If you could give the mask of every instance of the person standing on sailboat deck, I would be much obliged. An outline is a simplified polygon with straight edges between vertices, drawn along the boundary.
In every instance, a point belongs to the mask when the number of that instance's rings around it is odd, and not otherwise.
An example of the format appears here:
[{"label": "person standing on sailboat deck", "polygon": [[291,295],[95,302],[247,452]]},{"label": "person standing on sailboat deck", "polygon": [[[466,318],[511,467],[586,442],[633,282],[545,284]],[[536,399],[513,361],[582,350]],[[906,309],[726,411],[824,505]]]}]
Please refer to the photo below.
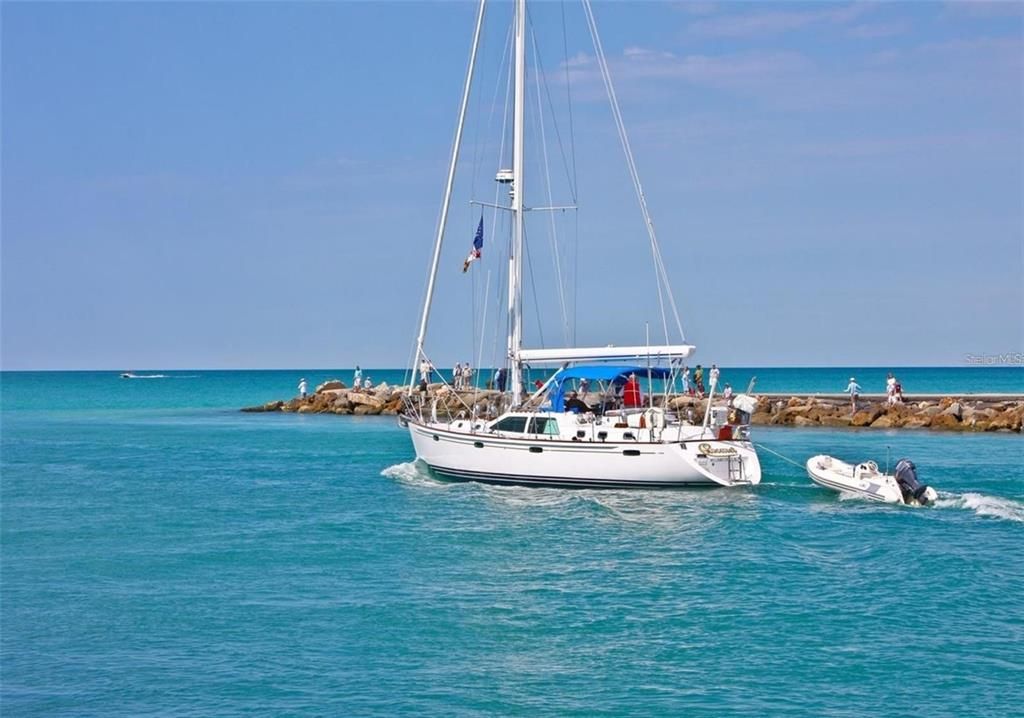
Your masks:
[{"label": "person standing on sailboat deck", "polygon": [[623,390],[623,402],[624,408],[637,408],[642,406],[642,397],[639,384],[636,377],[635,372],[629,376]]},{"label": "person standing on sailboat deck", "polygon": [[305,399],[307,396],[308,384],[307,386],[307,381],[304,377],[299,380],[298,388],[301,398]]},{"label": "person standing on sailboat deck", "polygon": [[702,366],[698,364],[695,369],[694,374],[694,381],[697,393],[699,398],[703,399],[705,391],[703,379],[704,374]]},{"label": "person standing on sailboat deck", "polygon": [[362,378],[362,372],[360,366],[356,365],[354,373],[352,388],[358,388],[361,386]]},{"label": "person standing on sailboat deck", "polygon": [[849,393],[851,401],[851,413],[856,413],[856,401],[862,388],[856,383],[855,377],[850,377],[849,384],[844,392]]}]

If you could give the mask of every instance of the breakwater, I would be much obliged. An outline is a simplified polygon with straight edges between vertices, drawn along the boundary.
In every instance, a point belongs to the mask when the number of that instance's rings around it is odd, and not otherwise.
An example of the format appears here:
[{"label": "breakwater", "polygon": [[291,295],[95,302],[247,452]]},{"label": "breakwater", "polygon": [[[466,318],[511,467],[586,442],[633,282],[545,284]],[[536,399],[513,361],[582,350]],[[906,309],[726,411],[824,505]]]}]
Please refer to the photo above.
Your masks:
[{"label": "breakwater", "polygon": [[[856,411],[852,411],[849,398],[842,395],[810,395],[765,394],[757,396],[757,406],[750,419],[753,425],[812,427],[817,426],[886,429],[899,428],[978,432],[995,431],[1020,433],[1024,419],[1024,395],[1012,394],[973,395],[908,395],[902,403],[889,404],[884,395],[864,395],[858,399]],[[493,417],[505,409],[508,395],[492,390],[455,391],[447,384],[431,384],[426,391],[409,393],[406,387],[381,386],[367,389],[349,389],[341,380],[322,383],[311,395],[242,408],[243,412],[284,412],[344,415],[398,415],[407,399],[442,418],[464,416]],[[657,395],[652,402],[698,422],[704,415],[707,400],[690,395]],[[588,404],[598,404],[603,397],[593,393],[582,397]],[[726,406],[727,400],[714,397],[714,405]]]}]

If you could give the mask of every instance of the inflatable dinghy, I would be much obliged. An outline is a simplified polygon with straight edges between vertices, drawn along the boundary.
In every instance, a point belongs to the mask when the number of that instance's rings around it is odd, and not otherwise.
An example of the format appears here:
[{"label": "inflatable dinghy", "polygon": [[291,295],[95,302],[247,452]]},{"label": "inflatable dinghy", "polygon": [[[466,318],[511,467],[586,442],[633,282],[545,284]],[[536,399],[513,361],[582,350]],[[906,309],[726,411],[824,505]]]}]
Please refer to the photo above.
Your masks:
[{"label": "inflatable dinghy", "polygon": [[874,460],[852,465],[827,455],[818,455],[807,460],[806,467],[809,478],[816,483],[830,489],[851,494],[874,501],[912,506],[928,506],[938,498],[935,490],[917,481],[915,464],[904,458],[896,464],[895,475],[882,474]]}]

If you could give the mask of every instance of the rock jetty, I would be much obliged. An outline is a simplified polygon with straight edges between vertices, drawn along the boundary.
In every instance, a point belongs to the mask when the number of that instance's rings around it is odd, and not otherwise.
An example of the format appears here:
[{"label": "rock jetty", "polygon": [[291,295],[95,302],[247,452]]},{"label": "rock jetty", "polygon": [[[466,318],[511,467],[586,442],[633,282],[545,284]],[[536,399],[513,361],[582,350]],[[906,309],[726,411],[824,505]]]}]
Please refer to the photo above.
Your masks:
[{"label": "rock jetty", "polygon": [[[851,413],[849,399],[838,395],[760,395],[750,423],[757,425],[808,427],[845,427],[887,429],[897,428],[976,432],[996,431],[1021,433],[1024,420],[1024,395],[972,397],[968,395],[939,397],[931,396],[908,397],[902,404],[889,405],[884,397],[859,399],[856,413]],[[474,415],[481,417],[496,416],[503,408],[508,396],[492,390],[456,391],[442,383],[430,384],[426,393],[415,391],[409,396],[407,388],[383,385],[369,389],[350,389],[342,381],[332,380],[319,385],[312,395],[243,408],[242,412],[290,412],[304,414],[368,415],[398,415],[407,398],[430,411],[436,400],[437,416],[443,418]],[[706,400],[688,396],[656,396],[654,403],[687,415],[699,422],[706,411]],[[590,403],[596,403],[597,395],[582,397]],[[723,401],[716,398],[715,405],[724,405]]]},{"label": "rock jetty", "polygon": [[761,396],[751,420],[756,425],[811,427],[818,426],[887,429],[899,428],[978,432],[990,431],[1021,432],[1024,418],[1024,396],[994,397],[973,397],[969,396],[910,397],[902,403],[889,405],[884,397],[876,399],[859,399],[856,413],[851,413],[849,398],[805,396]]}]

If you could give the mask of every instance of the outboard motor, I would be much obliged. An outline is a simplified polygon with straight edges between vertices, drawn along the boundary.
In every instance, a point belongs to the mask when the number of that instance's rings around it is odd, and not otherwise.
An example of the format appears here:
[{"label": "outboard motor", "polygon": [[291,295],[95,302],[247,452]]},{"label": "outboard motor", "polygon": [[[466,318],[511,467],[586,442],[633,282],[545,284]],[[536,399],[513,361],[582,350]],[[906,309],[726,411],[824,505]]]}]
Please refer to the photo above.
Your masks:
[{"label": "outboard motor", "polygon": [[903,495],[904,502],[909,504],[912,500],[922,505],[927,505],[933,503],[937,497],[935,491],[918,480],[914,463],[904,458],[896,464],[894,475]]}]

